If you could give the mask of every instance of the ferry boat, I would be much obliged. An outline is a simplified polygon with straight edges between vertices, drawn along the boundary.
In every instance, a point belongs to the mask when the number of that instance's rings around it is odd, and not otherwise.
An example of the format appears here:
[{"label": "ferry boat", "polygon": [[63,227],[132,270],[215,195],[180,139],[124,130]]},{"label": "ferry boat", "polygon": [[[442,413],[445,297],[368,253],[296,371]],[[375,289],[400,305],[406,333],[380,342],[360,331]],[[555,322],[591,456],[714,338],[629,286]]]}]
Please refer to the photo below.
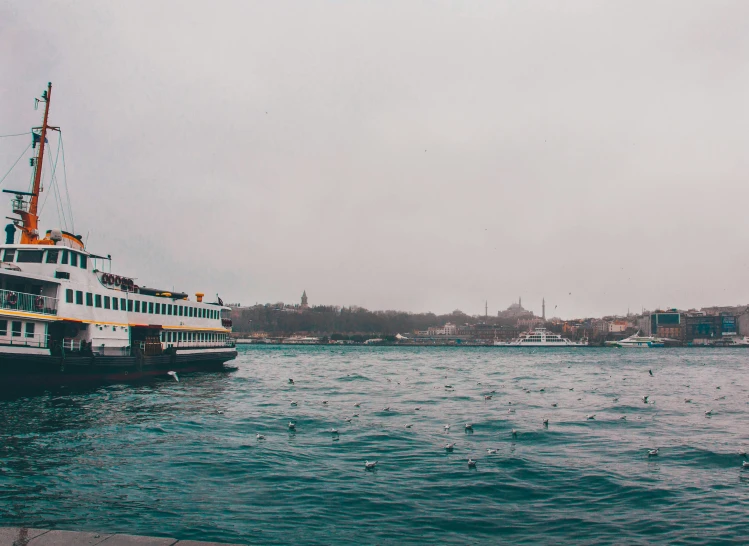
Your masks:
[{"label": "ferry boat", "polygon": [[620,340],[606,342],[606,345],[627,348],[656,348],[665,346],[665,340],[663,339],[652,336],[641,336],[639,330],[637,333],[627,338]]},{"label": "ferry boat", "polygon": [[551,348],[582,347],[588,345],[588,341],[584,338],[577,342],[572,341],[558,334],[548,331],[544,328],[536,328],[532,331],[523,333],[517,338],[509,342],[494,341],[494,346],[515,347],[536,347]]},{"label": "ferry boat", "polygon": [[[42,169],[48,132],[60,130],[48,123],[52,87],[50,83],[37,104],[44,103],[43,125],[31,130],[33,148],[38,149],[31,161],[33,180],[30,191],[2,191],[13,194],[12,209],[16,216],[6,228],[6,242],[0,248],[0,389],[24,385],[67,385],[83,381],[110,382],[129,381],[151,376],[168,376],[168,372],[186,372],[223,369],[224,363],[235,358],[237,354],[231,335],[230,309],[218,298],[216,303],[204,302],[202,293],[196,293],[194,301],[185,293],[139,286],[132,276],[112,272],[110,255],[95,255],[86,248],[81,236],[58,229],[52,229],[41,235],[38,230]],[[20,231],[20,240],[16,242],[16,231]]]}]

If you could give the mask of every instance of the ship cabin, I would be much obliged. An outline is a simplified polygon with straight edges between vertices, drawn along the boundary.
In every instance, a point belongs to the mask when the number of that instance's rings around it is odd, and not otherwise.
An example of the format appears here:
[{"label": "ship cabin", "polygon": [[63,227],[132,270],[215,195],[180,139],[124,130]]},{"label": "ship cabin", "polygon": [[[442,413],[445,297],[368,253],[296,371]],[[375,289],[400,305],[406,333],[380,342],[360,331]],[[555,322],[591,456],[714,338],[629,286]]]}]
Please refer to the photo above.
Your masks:
[{"label": "ship cabin", "polygon": [[111,259],[86,252],[80,237],[58,230],[50,230],[45,237],[30,244],[0,244],[0,353],[13,353],[65,355],[70,353],[119,356],[156,355],[176,350],[200,351],[232,347],[230,309],[219,303],[205,303],[201,293],[195,294],[197,300],[192,302],[187,294],[138,286],[132,278],[111,273]]}]

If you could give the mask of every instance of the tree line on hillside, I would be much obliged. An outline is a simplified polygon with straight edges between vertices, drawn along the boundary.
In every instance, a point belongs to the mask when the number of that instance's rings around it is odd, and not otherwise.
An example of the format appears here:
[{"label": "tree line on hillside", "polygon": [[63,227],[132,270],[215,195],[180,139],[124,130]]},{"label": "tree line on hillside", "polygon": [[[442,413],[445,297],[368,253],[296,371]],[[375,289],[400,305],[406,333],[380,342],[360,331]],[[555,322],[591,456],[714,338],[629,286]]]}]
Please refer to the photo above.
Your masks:
[{"label": "tree line on hillside", "polygon": [[469,316],[458,309],[448,314],[439,315],[432,313],[411,313],[399,311],[372,311],[358,307],[341,308],[329,306],[317,306],[303,311],[289,310],[270,305],[257,305],[252,307],[235,309],[233,331],[242,333],[261,332],[272,334],[289,334],[306,332],[312,334],[353,333],[376,333],[391,336],[396,334],[424,330],[432,326],[443,325],[448,322],[459,325],[470,323],[484,322],[497,325],[501,322],[497,317]]}]

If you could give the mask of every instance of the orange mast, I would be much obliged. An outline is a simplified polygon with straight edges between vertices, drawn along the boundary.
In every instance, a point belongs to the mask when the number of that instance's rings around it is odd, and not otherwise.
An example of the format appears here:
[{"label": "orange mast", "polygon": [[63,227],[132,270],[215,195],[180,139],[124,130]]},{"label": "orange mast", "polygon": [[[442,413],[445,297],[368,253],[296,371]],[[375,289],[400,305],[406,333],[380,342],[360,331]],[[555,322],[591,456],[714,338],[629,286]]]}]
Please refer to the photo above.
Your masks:
[{"label": "orange mast", "polygon": [[38,155],[35,161],[35,171],[33,188],[28,205],[28,210],[24,210],[23,201],[18,200],[15,204],[20,205],[13,211],[21,217],[21,233],[20,244],[39,244],[38,223],[38,202],[41,185],[42,168],[44,156],[46,136],[48,125],[48,117],[50,104],[52,83],[50,82],[47,90],[42,95],[41,101],[45,103],[45,110],[40,138],[40,147]]}]

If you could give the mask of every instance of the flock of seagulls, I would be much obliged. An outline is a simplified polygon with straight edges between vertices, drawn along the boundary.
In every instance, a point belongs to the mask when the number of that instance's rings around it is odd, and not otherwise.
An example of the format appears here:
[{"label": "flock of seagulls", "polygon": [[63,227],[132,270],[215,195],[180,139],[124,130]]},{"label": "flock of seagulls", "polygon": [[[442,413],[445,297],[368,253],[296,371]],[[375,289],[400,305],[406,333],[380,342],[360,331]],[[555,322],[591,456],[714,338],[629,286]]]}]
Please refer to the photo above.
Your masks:
[{"label": "flock of seagulls", "polygon": [[[657,457],[659,453],[659,447],[647,448],[647,458]],[[457,442],[449,442],[444,444],[444,451],[449,453],[454,451]],[[379,461],[367,461],[365,463],[365,470],[375,470]],[[296,432],[297,428],[296,420],[291,419],[288,423],[288,429],[290,433]],[[328,431],[336,442],[339,438],[340,434],[338,429],[331,427]],[[464,429],[466,433],[474,433],[474,423],[464,423]],[[477,460],[469,456],[467,463],[469,468],[475,469],[477,465]],[[650,395],[645,395],[640,398],[644,404],[654,405],[655,401],[650,400]],[[496,391],[492,390],[489,394],[483,394],[484,401],[491,401]],[[495,455],[499,453],[498,448],[486,448],[487,455]],[[547,430],[550,422],[548,418],[543,418],[542,427]],[[266,439],[265,435],[258,432],[255,439],[260,442]],[[175,371],[168,371],[168,375],[172,377],[178,382],[180,381]],[[452,426],[448,423],[443,426],[444,433],[449,433]],[[743,458],[747,459],[747,451],[742,449],[737,452]],[[511,432],[512,439],[517,439],[518,432],[514,427]],[[713,416],[713,409],[709,409],[704,412],[705,417]],[[586,415],[586,420],[595,420],[596,413]],[[749,468],[749,460],[744,460],[741,468]],[[381,412],[391,412],[391,406],[384,406]],[[409,429],[413,428],[413,423],[405,423],[404,428]],[[298,406],[297,400],[291,400],[290,405],[294,407]],[[294,379],[288,378],[288,385],[295,385]],[[454,389],[453,385],[447,383],[444,389]],[[357,402],[352,405],[356,408],[361,408],[361,402]],[[685,398],[684,403],[692,403],[692,398]],[[507,413],[515,413],[515,409],[510,407]],[[329,400],[323,400],[322,405],[329,405]],[[414,411],[420,411],[422,406],[415,406]],[[351,417],[344,419],[348,424],[352,421]],[[559,406],[555,401],[551,406],[555,408]],[[621,415],[620,420],[626,420],[626,415]],[[650,377],[654,376],[652,370],[648,370]],[[359,417],[359,413],[353,413],[353,417]],[[616,397],[613,402],[618,402],[620,398]],[[532,392],[527,389],[523,389],[527,393]],[[539,392],[546,392],[542,387]],[[507,405],[512,406],[511,400]],[[219,409],[218,414],[223,414]],[[574,387],[568,390],[574,391]]]}]

